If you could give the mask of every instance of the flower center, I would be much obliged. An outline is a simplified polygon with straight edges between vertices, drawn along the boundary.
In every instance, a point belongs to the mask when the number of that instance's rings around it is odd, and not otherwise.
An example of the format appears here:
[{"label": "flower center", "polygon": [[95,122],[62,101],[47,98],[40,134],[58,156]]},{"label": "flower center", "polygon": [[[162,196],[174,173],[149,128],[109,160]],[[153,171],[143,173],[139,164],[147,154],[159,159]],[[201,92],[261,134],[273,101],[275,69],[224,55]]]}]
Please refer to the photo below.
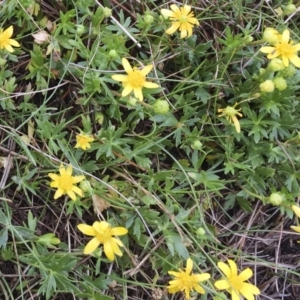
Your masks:
[{"label": "flower center", "polygon": [[88,138],[84,136],[79,136],[78,138],[78,142],[81,144],[85,144],[88,143]]},{"label": "flower center", "polygon": [[185,273],[182,273],[181,276],[181,284],[182,288],[188,288],[190,289],[194,287],[192,286],[194,286],[196,282],[194,282],[193,278],[194,277]]},{"label": "flower center", "polygon": [[292,45],[288,43],[280,43],[275,46],[277,51],[282,55],[285,56],[289,57],[290,56],[295,53],[295,52]]},{"label": "flower center", "polygon": [[231,276],[229,279],[230,283],[232,286],[236,291],[240,291],[242,288],[244,283],[243,280],[241,280],[239,276]]},{"label": "flower center", "polygon": [[145,81],[145,77],[141,72],[140,70],[136,70],[135,67],[132,72],[128,75],[128,83],[134,88],[140,88],[144,86]]},{"label": "flower center", "polygon": [[64,189],[62,190],[68,191],[72,190],[73,185],[73,181],[72,176],[65,174],[66,175],[62,175],[58,180],[59,180],[59,188]]},{"label": "flower center", "polygon": [[110,239],[112,236],[110,227],[109,229],[108,227],[105,231],[100,233],[98,232],[96,236],[98,240],[102,243],[104,243]]},{"label": "flower center", "polygon": [[237,111],[236,109],[230,106],[227,106],[224,113],[226,113],[224,114],[231,117],[236,115]]},{"label": "flower center", "polygon": [[188,21],[188,16],[186,16],[182,15],[181,17],[180,15],[179,22],[183,24],[183,23],[187,23]]}]

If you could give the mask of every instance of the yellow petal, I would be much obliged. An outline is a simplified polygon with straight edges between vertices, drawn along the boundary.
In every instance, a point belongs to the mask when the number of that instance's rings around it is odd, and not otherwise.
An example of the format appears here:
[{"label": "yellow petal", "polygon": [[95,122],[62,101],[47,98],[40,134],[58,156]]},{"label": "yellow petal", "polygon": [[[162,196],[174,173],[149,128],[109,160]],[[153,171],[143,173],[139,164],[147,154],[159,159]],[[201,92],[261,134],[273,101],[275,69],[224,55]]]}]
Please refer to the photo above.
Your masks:
[{"label": "yellow petal", "polygon": [[289,66],[289,60],[286,56],[282,56],[282,61],[284,66],[287,67]]},{"label": "yellow petal", "polygon": [[180,12],[180,8],[178,6],[174,4],[170,5],[171,10],[175,12]]},{"label": "yellow petal", "polygon": [[124,68],[124,70],[125,70],[127,74],[131,73],[133,70],[128,61],[126,58],[122,58],[122,64]]},{"label": "yellow petal", "polygon": [[231,118],[235,126],[236,131],[239,133],[240,133],[240,125],[239,121],[236,116],[232,116]]},{"label": "yellow petal", "polygon": [[283,43],[288,43],[290,38],[290,33],[288,29],[286,29],[282,34],[282,40],[281,38],[282,42]]},{"label": "yellow petal", "polygon": [[155,83],[151,82],[145,82],[144,85],[145,88],[159,88],[159,85]]},{"label": "yellow petal", "polygon": [[224,280],[219,280],[214,283],[214,286],[218,289],[222,290],[230,288],[230,284],[227,280],[223,279]]},{"label": "yellow petal", "polygon": [[237,274],[238,272],[236,263],[232,260],[228,259],[228,262],[230,266],[231,272],[231,276],[237,276]]},{"label": "yellow petal", "polygon": [[145,76],[152,70],[153,66],[152,65],[148,65],[146,66],[140,71],[143,76]]},{"label": "yellow petal", "polygon": [[300,233],[300,226],[290,226],[290,228],[299,233]]},{"label": "yellow petal", "polygon": [[95,231],[93,227],[85,224],[78,224],[77,227],[80,231],[86,235],[91,236],[96,236],[97,233]]},{"label": "yellow petal", "polygon": [[13,39],[9,39],[9,44],[16,47],[20,47],[20,45],[17,41]]},{"label": "yellow petal", "polygon": [[231,296],[232,300],[240,300],[241,298],[238,292],[232,289],[231,292]]},{"label": "yellow petal", "polygon": [[112,249],[114,253],[115,254],[119,256],[122,256],[122,252],[117,244],[111,239],[109,242]]},{"label": "yellow petal", "polygon": [[300,207],[295,205],[293,205],[292,208],[293,212],[297,215],[298,218],[300,218]]},{"label": "yellow petal", "polygon": [[254,285],[249,283],[243,283],[243,284],[239,291],[246,299],[254,299],[253,295],[258,295],[260,294],[260,290]]},{"label": "yellow petal", "polygon": [[192,270],[193,266],[193,262],[191,258],[188,258],[187,261],[186,270],[186,274],[190,274]]},{"label": "yellow petal", "polygon": [[298,68],[300,68],[300,58],[295,54],[294,54],[289,57],[289,58],[292,63]]},{"label": "yellow petal", "polygon": [[57,180],[59,176],[56,174],[52,173],[48,173],[48,176],[53,180]]},{"label": "yellow petal", "polygon": [[67,193],[67,195],[72,199],[70,200],[76,201],[76,195],[72,190],[68,190]]},{"label": "yellow petal", "polygon": [[87,244],[84,249],[84,254],[89,254],[96,250],[97,247],[99,246],[100,242],[96,237],[94,238],[90,241]]},{"label": "yellow petal", "polygon": [[128,230],[124,227],[114,227],[111,231],[112,235],[118,236],[127,234],[128,232]]},{"label": "yellow petal", "polygon": [[193,275],[196,281],[199,282],[205,281],[209,279],[211,276],[209,273],[203,273],[201,274],[195,274]]},{"label": "yellow petal", "polygon": [[10,45],[6,44],[5,43],[4,47],[7,51],[11,53],[15,51],[14,50]]},{"label": "yellow petal", "polygon": [[111,76],[113,80],[120,81],[120,82],[127,81],[128,79],[128,75],[113,75]]},{"label": "yellow petal", "polygon": [[205,294],[205,290],[199,285],[198,284],[193,286],[196,291],[201,294]]},{"label": "yellow petal", "polygon": [[165,31],[167,35],[168,34],[171,35],[172,34],[179,28],[181,24],[179,22],[176,22],[172,23],[172,24],[170,28],[169,28]]},{"label": "yellow petal", "polygon": [[187,15],[188,15],[191,10],[191,6],[187,5],[184,5],[183,8],[184,14]]},{"label": "yellow petal", "polygon": [[253,273],[251,269],[249,268],[247,268],[241,272],[238,276],[240,279],[240,280],[245,281],[252,277]]},{"label": "yellow petal", "polygon": [[4,38],[10,38],[13,34],[13,26],[8,27],[2,34],[6,37]]},{"label": "yellow petal", "polygon": [[110,243],[109,242],[105,242],[104,245],[104,250],[105,254],[110,261],[113,261],[114,259],[114,253]]},{"label": "yellow petal", "polygon": [[86,178],[85,177],[84,175],[79,175],[77,176],[73,176],[72,179],[73,184],[74,183],[78,183]]},{"label": "yellow petal", "polygon": [[143,96],[142,89],[140,88],[134,88],[134,94],[137,99],[139,99],[140,102],[144,101],[143,100]]},{"label": "yellow petal", "polygon": [[229,266],[223,262],[218,262],[218,266],[221,271],[223,272],[226,277],[230,277],[231,275],[231,270]]},{"label": "yellow petal", "polygon": [[122,92],[122,97],[124,97],[128,95],[133,91],[133,87],[132,86],[128,84],[128,85],[125,86]]},{"label": "yellow petal", "polygon": [[166,19],[173,16],[174,14],[174,12],[170,10],[166,9],[161,9],[161,11],[160,11],[164,18],[166,18]]},{"label": "yellow petal", "polygon": [[267,53],[266,54],[272,53],[275,49],[275,47],[266,46],[264,47],[263,47],[259,50],[263,53]]},{"label": "yellow petal", "polygon": [[54,199],[58,199],[60,197],[64,194],[62,190],[60,189],[59,189],[55,192],[54,197]]},{"label": "yellow petal", "polygon": [[72,191],[76,193],[78,195],[82,197],[84,196],[84,194],[82,190],[78,187],[77,186],[73,186],[72,189]]}]

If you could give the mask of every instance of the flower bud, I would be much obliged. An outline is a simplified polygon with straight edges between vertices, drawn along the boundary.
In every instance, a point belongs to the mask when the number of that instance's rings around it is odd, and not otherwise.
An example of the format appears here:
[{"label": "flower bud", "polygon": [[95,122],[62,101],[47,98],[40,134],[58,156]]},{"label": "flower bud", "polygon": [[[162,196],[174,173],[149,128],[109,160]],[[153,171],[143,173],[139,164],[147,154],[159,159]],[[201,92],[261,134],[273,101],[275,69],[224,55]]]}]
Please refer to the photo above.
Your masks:
[{"label": "flower bud", "polygon": [[198,236],[199,235],[200,236],[204,236],[206,233],[205,229],[201,227],[199,228],[198,228],[196,232]]},{"label": "flower bud", "polygon": [[278,32],[278,31],[273,28],[269,28],[269,27],[265,29],[263,35],[263,40],[268,43],[272,45],[278,43],[281,36]]},{"label": "flower bud", "polygon": [[85,193],[90,193],[92,189],[91,185],[89,181],[85,179],[86,180],[81,181],[79,184],[80,189]]},{"label": "flower bud", "polygon": [[295,75],[296,71],[296,69],[294,65],[290,64],[288,64],[290,65],[281,71],[281,75],[284,77],[293,77]]},{"label": "flower bud", "polygon": [[126,102],[131,106],[135,106],[136,104],[139,100],[134,97],[130,97],[128,101]]},{"label": "flower bud", "polygon": [[272,193],[269,198],[269,202],[274,205],[277,206],[278,206],[283,202],[284,198],[284,196],[279,193],[275,192],[277,193]]},{"label": "flower bud", "polygon": [[285,79],[281,77],[280,77],[273,79],[273,82],[277,90],[278,89],[280,91],[282,91],[286,89],[287,88],[287,84]]},{"label": "flower bud", "polygon": [[145,24],[149,25],[153,22],[154,18],[150,13],[146,13],[144,16],[144,20]]},{"label": "flower bud", "polygon": [[273,72],[281,71],[281,70],[285,69],[285,67],[281,59],[275,58],[273,59],[272,59],[268,66],[268,69]]},{"label": "flower bud", "polygon": [[6,59],[0,58],[0,67],[4,66],[6,64],[7,60]]},{"label": "flower bud", "polygon": [[76,26],[76,31],[79,36],[80,36],[84,33],[85,29],[84,25],[78,24]]},{"label": "flower bud", "polygon": [[191,145],[191,148],[195,150],[201,150],[203,146],[203,144],[198,140],[194,140]]},{"label": "flower bud", "polygon": [[114,58],[118,57],[118,53],[115,49],[111,49],[113,50],[110,50],[108,54],[110,58]]},{"label": "flower bud", "polygon": [[165,100],[157,100],[153,105],[152,107],[155,113],[158,114],[164,115],[168,113],[169,109],[169,103]]},{"label": "flower bud", "polygon": [[294,13],[297,9],[297,7],[293,4],[289,4],[283,7],[284,8],[283,10],[284,14],[290,14]]},{"label": "flower bud", "polygon": [[97,124],[102,125],[104,120],[104,116],[102,112],[96,112],[95,115],[95,120],[99,123]]},{"label": "flower bud", "polygon": [[109,17],[112,15],[112,10],[110,8],[106,7],[103,8],[103,13],[104,17],[108,18]]},{"label": "flower bud", "polygon": [[273,92],[275,87],[273,81],[271,80],[267,80],[265,81],[259,85],[260,91],[262,92],[269,93]]}]

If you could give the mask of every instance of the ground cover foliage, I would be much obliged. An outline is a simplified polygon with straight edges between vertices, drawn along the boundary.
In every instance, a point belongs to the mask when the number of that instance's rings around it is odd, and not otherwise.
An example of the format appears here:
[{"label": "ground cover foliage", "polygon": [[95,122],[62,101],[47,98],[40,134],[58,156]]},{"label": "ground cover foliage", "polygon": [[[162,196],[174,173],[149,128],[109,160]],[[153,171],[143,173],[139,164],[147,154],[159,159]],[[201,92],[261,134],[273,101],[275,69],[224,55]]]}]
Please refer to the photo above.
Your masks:
[{"label": "ground cover foliage", "polygon": [[[191,0],[184,3],[172,1],[11,0],[0,2],[0,113],[1,155],[0,212],[0,299],[6,299],[219,299],[290,299],[298,299],[300,292],[299,281],[298,206],[300,161],[299,156],[299,91],[300,74],[297,53],[300,40],[298,8],[288,1],[211,1]],[[179,22],[192,22],[186,27],[180,27],[173,18],[175,6],[186,14]]]}]

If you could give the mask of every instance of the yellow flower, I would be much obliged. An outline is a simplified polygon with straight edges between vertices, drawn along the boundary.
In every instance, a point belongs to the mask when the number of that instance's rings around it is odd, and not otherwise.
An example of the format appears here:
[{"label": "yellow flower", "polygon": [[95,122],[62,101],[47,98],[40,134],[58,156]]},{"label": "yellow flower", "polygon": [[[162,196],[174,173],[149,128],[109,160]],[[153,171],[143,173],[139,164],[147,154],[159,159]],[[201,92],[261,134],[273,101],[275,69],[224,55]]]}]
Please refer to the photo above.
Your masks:
[{"label": "yellow flower", "polygon": [[89,135],[83,133],[81,134],[77,134],[76,137],[77,145],[76,143],[75,148],[82,148],[84,150],[91,148],[91,147],[90,143],[94,141],[94,138]]},{"label": "yellow flower", "polygon": [[214,285],[218,289],[223,290],[227,290],[231,295],[232,300],[240,300],[241,295],[248,300],[254,300],[254,295],[259,295],[260,291],[255,285],[245,282],[245,281],[249,279],[253,274],[252,269],[248,268],[244,270],[238,275],[237,266],[235,262],[229,259],[228,261],[229,265],[219,261],[218,266],[224,274],[226,278],[216,281]]},{"label": "yellow flower", "polygon": [[224,109],[218,109],[218,112],[222,114],[219,115],[219,117],[225,116],[225,117],[230,123],[234,123],[235,128],[238,133],[240,132],[240,124],[236,116],[237,115],[240,117],[244,116],[240,113],[239,112],[241,109],[236,110],[235,108],[236,104],[232,107],[233,106],[228,106]]},{"label": "yellow flower", "polygon": [[273,59],[277,57],[281,58],[285,67],[289,67],[289,61],[297,67],[300,68],[300,59],[297,54],[297,53],[300,49],[300,43],[295,45],[293,45],[293,41],[289,42],[290,37],[290,33],[288,29],[286,29],[282,34],[282,38],[278,40],[278,43],[274,44],[274,47],[266,46],[261,48],[260,51],[268,54],[267,58],[269,59]]},{"label": "yellow flower", "polygon": [[10,27],[3,31],[3,29],[0,29],[0,49],[5,49],[9,52],[13,52],[15,50],[10,46],[20,47],[20,44],[16,41],[14,39],[10,39],[13,33],[13,26],[10,26]]},{"label": "yellow flower", "polygon": [[171,27],[166,30],[166,33],[171,35],[172,34],[177,30],[178,30],[182,33],[180,33],[180,38],[184,38],[189,37],[192,35],[192,31],[194,26],[199,24],[198,20],[195,18],[193,12],[191,12],[191,7],[187,5],[183,5],[185,6],[179,8],[177,5],[173,4],[170,6],[171,10],[165,9],[161,9],[161,14],[166,18],[170,18],[170,19],[172,23]]},{"label": "yellow flower", "polygon": [[50,184],[50,187],[57,188],[57,191],[55,192],[54,199],[56,199],[66,194],[74,201],[76,201],[76,194],[80,195],[79,196],[83,197],[84,194],[82,190],[78,187],[73,184],[75,184],[85,179],[86,178],[82,175],[78,176],[72,176],[72,166],[67,166],[69,167],[65,168],[61,165],[59,169],[59,171],[60,175],[55,174],[53,173],[49,173],[48,176],[53,180]]},{"label": "yellow flower", "polygon": [[93,236],[94,238],[88,242],[84,249],[84,254],[89,254],[93,252],[100,244],[104,244],[104,250],[105,254],[110,261],[114,261],[115,255],[122,256],[122,253],[119,247],[124,247],[123,243],[118,239],[112,236],[119,236],[127,234],[128,230],[124,227],[118,227],[112,228],[110,224],[104,221],[98,222],[100,221],[95,221],[92,226],[84,224],[79,224],[77,227],[81,232],[89,236]]},{"label": "yellow flower", "polygon": [[199,285],[199,282],[205,281],[209,279],[210,278],[210,274],[206,273],[198,274],[191,274],[193,266],[193,261],[189,258],[188,257],[185,271],[179,269],[179,272],[171,271],[167,272],[171,275],[177,277],[173,280],[169,281],[169,285],[167,288],[169,293],[172,294],[176,293],[180,291],[184,291],[186,299],[190,299],[190,292],[194,291],[194,290],[201,294],[205,294],[205,290]]},{"label": "yellow flower", "polygon": [[145,66],[142,70],[139,70],[134,67],[134,68],[131,67],[127,59],[123,57],[122,62],[122,64],[125,70],[128,75],[114,75],[113,74],[112,79],[122,82],[122,84],[124,88],[122,92],[122,97],[129,95],[133,90],[135,97],[139,99],[139,101],[143,101],[143,96],[142,89],[143,87],[150,88],[158,88],[159,86],[158,84],[146,81],[146,75],[151,71],[153,66],[149,65]]}]

